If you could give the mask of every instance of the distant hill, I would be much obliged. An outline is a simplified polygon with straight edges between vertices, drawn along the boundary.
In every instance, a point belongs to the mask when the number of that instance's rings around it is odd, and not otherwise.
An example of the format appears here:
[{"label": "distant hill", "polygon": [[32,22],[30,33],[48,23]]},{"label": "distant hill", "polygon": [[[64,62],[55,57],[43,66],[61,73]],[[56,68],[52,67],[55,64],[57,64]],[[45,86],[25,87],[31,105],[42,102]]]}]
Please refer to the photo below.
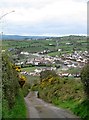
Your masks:
[{"label": "distant hill", "polygon": [[2,40],[28,40],[32,39],[30,40],[41,39],[49,38],[51,37],[43,36],[26,36],[14,35],[3,35],[2,38]]},{"label": "distant hill", "polygon": [[[36,40],[40,39],[38,40],[42,39],[40,40],[45,39],[53,38],[57,38],[59,37],[46,36],[27,36],[13,35],[3,35],[2,38],[2,40]],[[74,40],[79,39],[86,39],[86,36],[72,35],[68,35],[70,36],[63,36],[59,38],[63,38],[64,40],[67,39],[65,40],[70,39],[71,40],[72,39],[76,39]]]}]

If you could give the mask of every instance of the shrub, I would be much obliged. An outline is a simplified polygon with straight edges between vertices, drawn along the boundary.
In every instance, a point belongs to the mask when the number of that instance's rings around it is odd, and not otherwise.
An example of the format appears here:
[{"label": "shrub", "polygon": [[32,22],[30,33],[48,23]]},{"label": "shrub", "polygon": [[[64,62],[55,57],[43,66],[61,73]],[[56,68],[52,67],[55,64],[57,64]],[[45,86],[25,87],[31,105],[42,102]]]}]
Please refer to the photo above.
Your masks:
[{"label": "shrub", "polygon": [[82,81],[84,85],[84,89],[86,94],[89,100],[89,63],[87,63],[83,68],[81,72],[81,81]]},{"label": "shrub", "polygon": [[40,78],[41,80],[46,78],[51,75],[52,76],[57,76],[56,72],[52,70],[53,71],[49,70],[45,70],[46,71],[42,71],[40,74]]},{"label": "shrub", "polygon": [[15,97],[18,93],[19,87],[18,79],[19,80],[17,76],[17,72],[12,68],[12,65],[10,61],[8,56],[7,55],[3,55],[2,58],[2,85],[3,95],[4,93],[3,98],[6,99],[8,102],[9,108],[12,108],[15,102]]}]

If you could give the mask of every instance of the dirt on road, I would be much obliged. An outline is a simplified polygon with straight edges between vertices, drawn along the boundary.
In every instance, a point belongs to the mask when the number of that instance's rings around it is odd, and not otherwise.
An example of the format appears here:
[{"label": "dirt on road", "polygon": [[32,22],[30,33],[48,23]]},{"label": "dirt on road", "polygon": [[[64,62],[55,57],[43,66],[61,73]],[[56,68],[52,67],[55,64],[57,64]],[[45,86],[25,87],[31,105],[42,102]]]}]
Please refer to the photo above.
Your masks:
[{"label": "dirt on road", "polygon": [[36,92],[31,92],[24,98],[28,109],[28,118],[65,118],[65,120],[68,120],[68,118],[76,118],[76,120],[78,119],[79,120],[79,118],[71,113],[71,112],[68,111],[60,108],[58,108],[51,104],[45,102],[41,99],[37,98],[37,96]]}]

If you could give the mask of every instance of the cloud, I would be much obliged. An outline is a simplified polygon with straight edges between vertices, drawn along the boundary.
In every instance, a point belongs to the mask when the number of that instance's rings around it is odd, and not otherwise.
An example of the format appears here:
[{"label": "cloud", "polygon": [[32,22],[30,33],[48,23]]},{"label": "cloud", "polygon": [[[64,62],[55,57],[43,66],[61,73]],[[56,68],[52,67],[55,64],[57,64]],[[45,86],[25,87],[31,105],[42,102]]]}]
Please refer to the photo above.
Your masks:
[{"label": "cloud", "polygon": [[[44,31],[48,33],[52,32],[52,33],[59,30],[60,31],[62,31],[66,29],[68,30],[71,29],[71,31],[75,29],[75,31],[79,29],[80,29],[79,32],[83,31],[79,28],[76,29],[75,25],[76,26],[82,26],[82,29],[84,26],[84,31],[86,26],[87,20],[87,1],[85,0],[66,0],[38,0],[40,1],[34,0],[14,0],[16,1],[8,0],[1,0],[0,9],[1,7],[1,13],[4,14],[9,11],[15,10],[15,13],[9,14],[3,19],[6,21],[8,29],[9,29],[12,24],[14,28],[16,25],[17,27],[17,29],[20,33],[21,34],[20,30],[18,30],[18,26],[24,28],[24,25],[27,29],[27,30],[25,29],[21,30],[23,35],[26,31],[30,33],[32,33],[32,31],[36,31],[35,34],[38,30],[40,32],[38,33],[42,33],[42,30],[44,33]],[[28,29],[30,28],[30,30]],[[37,30],[35,30],[36,28]],[[28,27],[29,25],[29,28]]]}]

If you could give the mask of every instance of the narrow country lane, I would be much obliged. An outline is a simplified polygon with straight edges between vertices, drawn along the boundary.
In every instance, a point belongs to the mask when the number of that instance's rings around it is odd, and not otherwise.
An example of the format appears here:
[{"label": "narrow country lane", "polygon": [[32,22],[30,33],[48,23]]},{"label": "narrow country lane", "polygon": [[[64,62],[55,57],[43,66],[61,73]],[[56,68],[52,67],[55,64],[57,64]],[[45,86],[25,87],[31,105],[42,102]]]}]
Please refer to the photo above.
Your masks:
[{"label": "narrow country lane", "polygon": [[47,103],[40,99],[36,97],[36,93],[35,92],[31,92],[25,97],[25,101],[28,109],[28,118],[65,118],[65,120],[68,118],[76,118],[76,120],[78,119],[78,120],[80,119],[68,111],[66,110],[61,109],[56,107],[51,104]]}]

